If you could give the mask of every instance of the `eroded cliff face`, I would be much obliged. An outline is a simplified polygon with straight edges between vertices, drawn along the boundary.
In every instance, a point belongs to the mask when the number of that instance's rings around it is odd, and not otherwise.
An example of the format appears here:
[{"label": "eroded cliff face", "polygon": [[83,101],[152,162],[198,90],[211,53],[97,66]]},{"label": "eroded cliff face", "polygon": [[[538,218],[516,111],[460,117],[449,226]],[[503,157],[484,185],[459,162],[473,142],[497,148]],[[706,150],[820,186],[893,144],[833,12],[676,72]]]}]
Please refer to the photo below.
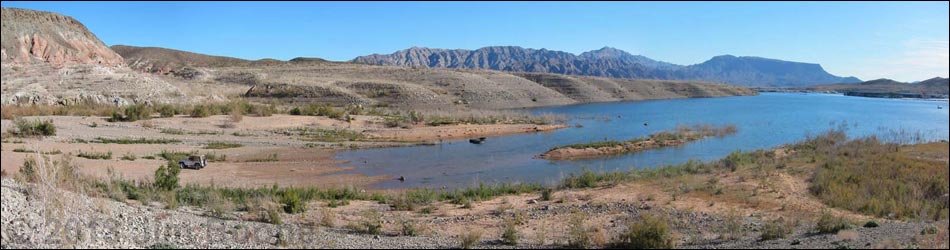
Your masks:
[{"label": "eroded cliff face", "polygon": [[27,64],[37,62],[45,62],[57,67],[61,67],[76,64],[97,64],[105,66],[116,66],[123,65],[123,58],[109,48],[82,24],[73,18],[54,13],[13,8],[2,8],[2,46],[0,54],[4,63]]},{"label": "eroded cliff face", "polygon": [[164,79],[136,72],[125,65],[122,57],[107,46],[82,24],[73,18],[55,13],[13,8],[2,8],[2,47],[0,53],[2,60],[2,77],[0,101],[3,105],[73,105],[82,103],[124,105],[139,103],[161,103],[180,102],[188,99],[181,90]]}]

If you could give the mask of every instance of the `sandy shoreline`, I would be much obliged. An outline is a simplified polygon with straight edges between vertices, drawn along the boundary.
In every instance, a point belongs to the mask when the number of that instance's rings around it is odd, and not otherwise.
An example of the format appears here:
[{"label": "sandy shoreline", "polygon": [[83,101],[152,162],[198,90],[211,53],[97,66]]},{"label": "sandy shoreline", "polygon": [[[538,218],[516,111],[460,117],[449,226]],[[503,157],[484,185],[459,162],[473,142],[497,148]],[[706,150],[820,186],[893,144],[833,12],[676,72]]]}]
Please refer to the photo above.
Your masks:
[{"label": "sandy shoreline", "polygon": [[[422,143],[436,143],[447,140],[550,131],[567,127],[562,125],[506,124],[478,125],[465,124],[442,126],[413,125],[409,128],[386,128],[379,117],[358,116],[351,122],[312,116],[275,115],[270,117],[245,117],[231,129],[221,125],[228,121],[229,116],[213,116],[205,118],[175,117],[123,123],[109,123],[102,117],[69,117],[65,116],[29,117],[25,119],[52,119],[57,129],[57,135],[43,138],[26,138],[4,137],[0,169],[8,173],[16,173],[28,157],[43,157],[34,152],[62,152],[58,154],[42,155],[57,160],[68,154],[71,160],[81,166],[82,173],[101,178],[109,178],[109,171],[120,177],[135,180],[151,180],[155,170],[165,162],[163,158],[145,159],[165,151],[180,152],[196,152],[227,157],[224,161],[210,163],[208,168],[200,170],[185,169],[181,174],[181,184],[194,184],[236,187],[285,186],[346,187],[364,188],[370,184],[393,177],[342,173],[355,168],[333,158],[338,150],[415,145]],[[292,132],[298,129],[316,129],[330,131],[347,131],[363,135],[364,139],[353,141],[347,140],[320,142]],[[162,139],[177,140],[181,142],[162,144],[114,144],[92,143],[98,138],[124,139],[131,138]],[[112,153],[112,159],[96,160],[77,157],[80,152]],[[210,142],[224,142],[240,144],[239,148],[219,149],[203,149]],[[2,120],[0,131],[6,132],[13,125],[11,120]],[[133,156],[135,160],[122,160],[123,156]]]}]

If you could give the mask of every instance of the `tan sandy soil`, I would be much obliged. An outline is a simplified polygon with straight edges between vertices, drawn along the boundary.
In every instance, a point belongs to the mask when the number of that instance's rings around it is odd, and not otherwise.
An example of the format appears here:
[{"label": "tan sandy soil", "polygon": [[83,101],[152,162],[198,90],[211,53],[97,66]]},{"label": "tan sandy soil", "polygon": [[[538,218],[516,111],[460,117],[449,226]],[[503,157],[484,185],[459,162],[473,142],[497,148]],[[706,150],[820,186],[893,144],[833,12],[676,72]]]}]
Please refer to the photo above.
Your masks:
[{"label": "tan sandy soil", "polygon": [[[211,162],[207,168],[200,170],[184,170],[181,175],[182,184],[196,183],[238,187],[255,187],[264,185],[336,187],[345,186],[359,187],[392,177],[386,176],[370,176],[342,173],[353,168],[334,158],[335,149],[411,145],[407,142],[436,142],[442,139],[456,139],[510,134],[548,131],[565,127],[561,125],[542,125],[520,124],[432,126],[416,125],[409,128],[385,128],[380,117],[356,116],[352,123],[323,117],[275,115],[270,117],[243,117],[232,129],[221,126],[230,120],[230,116],[157,118],[144,121],[111,123],[100,117],[31,117],[27,119],[51,119],[57,128],[57,135],[43,138],[6,138],[2,148],[1,169],[9,174],[17,172],[27,157],[36,157],[36,153],[19,153],[12,150],[19,149],[41,152],[63,152],[49,156],[57,161],[64,154],[72,155],[71,160],[81,167],[81,172],[106,179],[111,168],[117,176],[137,180],[151,180],[155,170],[166,161],[161,158],[149,160],[142,157],[157,155],[163,151],[192,152],[227,156],[224,162]],[[367,141],[317,142],[283,131],[296,128],[338,129],[361,133],[367,136]],[[81,143],[82,140],[91,142],[101,137],[116,139],[136,138],[181,140],[181,143],[161,144],[117,144]],[[227,142],[244,145],[238,148],[212,150],[203,148],[208,142]],[[112,153],[112,160],[95,160],[76,157],[81,152]],[[13,122],[4,119],[0,125],[0,131],[8,131]],[[251,162],[268,158],[275,154],[279,161]],[[135,161],[120,160],[124,155],[135,155]],[[185,132],[181,135],[162,132],[169,129]]]}]

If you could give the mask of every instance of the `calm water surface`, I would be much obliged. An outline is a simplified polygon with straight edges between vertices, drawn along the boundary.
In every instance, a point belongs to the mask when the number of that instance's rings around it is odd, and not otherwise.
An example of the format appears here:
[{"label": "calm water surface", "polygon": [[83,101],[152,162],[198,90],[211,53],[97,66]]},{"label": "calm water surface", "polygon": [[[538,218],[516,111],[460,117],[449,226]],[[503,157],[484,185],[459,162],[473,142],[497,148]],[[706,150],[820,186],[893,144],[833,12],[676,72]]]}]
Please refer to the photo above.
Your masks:
[{"label": "calm water surface", "polygon": [[[521,182],[555,183],[567,174],[580,172],[586,169],[597,171],[625,170],[655,167],[686,162],[691,159],[706,161],[718,159],[736,150],[756,150],[798,141],[846,123],[849,136],[881,135],[898,129],[923,134],[926,140],[947,140],[950,112],[947,101],[935,101],[871,98],[816,94],[764,93],[757,96],[589,104],[531,109],[536,113],[551,113],[564,115],[570,118],[569,124],[583,124],[579,129],[574,127],[547,133],[489,137],[483,145],[470,144],[467,140],[446,142],[440,145],[346,151],[338,154],[337,159],[349,161],[346,165],[357,168],[347,172],[374,175],[406,176],[406,182],[385,181],[374,185],[379,188],[441,187],[454,188],[474,185],[478,183]],[[689,125],[701,123],[720,124],[736,124],[739,132],[729,137],[708,139],[682,146],[602,159],[573,161],[549,161],[533,157],[559,145],[605,140],[625,140],[675,128],[678,124]]]}]

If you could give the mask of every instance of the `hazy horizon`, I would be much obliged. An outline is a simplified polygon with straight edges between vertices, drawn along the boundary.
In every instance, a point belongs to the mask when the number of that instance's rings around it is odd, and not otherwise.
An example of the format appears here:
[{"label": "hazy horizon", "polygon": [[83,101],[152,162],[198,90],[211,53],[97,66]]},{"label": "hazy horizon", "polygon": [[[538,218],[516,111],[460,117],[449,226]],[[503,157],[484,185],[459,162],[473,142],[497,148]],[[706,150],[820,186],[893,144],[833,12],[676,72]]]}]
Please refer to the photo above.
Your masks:
[{"label": "hazy horizon", "polygon": [[608,46],[661,61],[684,65],[697,64],[719,55],[752,56],[819,64],[829,73],[840,76],[854,76],[864,80],[884,78],[910,82],[948,76],[950,69],[950,42],[947,2],[860,2],[856,3],[780,2],[758,3],[716,2],[692,3],[580,3],[470,2],[462,3],[398,2],[374,3],[322,2],[318,3],[206,2],[155,2],[141,3],[119,2],[4,2],[3,6],[56,12],[76,18],[108,45],[160,47],[198,53],[252,59],[272,58],[286,60],[296,57],[318,57],[336,61],[344,61],[370,54],[386,54],[416,46],[447,49],[476,49],[488,46],[518,46],[526,48],[555,50],[578,54]]}]

